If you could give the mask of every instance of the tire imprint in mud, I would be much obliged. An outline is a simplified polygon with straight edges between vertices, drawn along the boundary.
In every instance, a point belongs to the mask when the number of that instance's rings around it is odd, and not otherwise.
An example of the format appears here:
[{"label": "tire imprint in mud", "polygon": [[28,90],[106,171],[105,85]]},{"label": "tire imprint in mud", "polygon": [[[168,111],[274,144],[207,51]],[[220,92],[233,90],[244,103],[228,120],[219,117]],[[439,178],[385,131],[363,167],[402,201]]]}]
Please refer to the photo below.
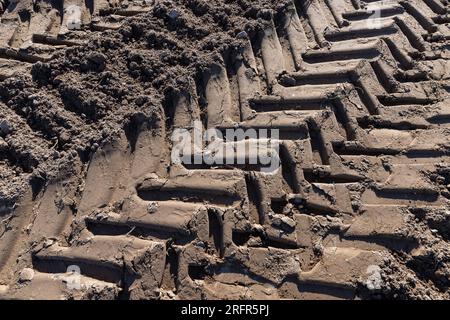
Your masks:
[{"label": "tire imprint in mud", "polygon": [[[138,7],[106,9],[101,1],[85,8],[84,2],[66,2],[81,7],[80,29],[119,34],[128,39],[146,39],[148,48],[135,50],[127,57],[127,68],[132,80],[146,82],[157,77],[158,64],[147,66],[141,54],[165,48],[179,52],[180,45],[170,31],[192,42],[207,36],[204,29],[191,26],[200,20],[228,31],[231,24],[239,45],[222,46],[191,73],[181,73],[178,83],[165,87],[154,81],[163,109],[156,106],[150,115],[137,112],[111,142],[78,151],[59,167],[71,165],[74,169],[56,179],[39,176],[33,170],[45,158],[39,153],[34,157],[14,135],[33,136],[32,146],[50,145],[50,136],[62,135],[54,125],[44,126],[38,120],[48,121],[45,114],[35,113],[33,122],[12,98],[11,81],[32,64],[34,81],[53,89],[51,103],[60,99],[59,118],[81,127],[112,119],[103,102],[90,97],[96,88],[56,80],[51,69],[52,58],[41,54],[59,52],[54,46],[77,46],[90,31],[64,30],[64,9],[58,8],[62,23],[40,34],[31,22],[51,15],[41,7],[30,16],[18,12],[19,19],[8,18],[8,12],[2,16],[2,28],[18,27],[1,51],[0,75],[5,82],[1,107],[9,119],[3,126],[7,166],[21,166],[22,173],[33,173],[31,199],[15,209],[7,237],[1,239],[4,297],[27,298],[206,298],[307,298],[447,298],[449,281],[448,254],[448,123],[449,70],[448,63],[448,2],[439,0],[417,1],[311,1],[283,1],[271,12],[264,3],[252,10],[250,1],[226,8],[229,23],[204,1],[174,1],[179,7],[161,2]],[[194,121],[201,120],[205,129],[279,129],[281,169],[274,174],[265,174],[250,166],[211,167],[170,163],[171,135],[175,128],[190,129]],[[81,74],[107,71],[111,62],[101,53],[80,54],[78,64]],[[68,290],[66,269],[76,264],[80,269],[77,290]],[[168,32],[155,25],[156,34],[138,24],[145,16],[163,20]],[[7,133],[9,123],[25,122],[26,131]],[[123,22],[128,28],[116,31],[119,16],[142,14]],[[232,15],[244,9],[247,25]],[[114,98],[123,94],[108,88],[105,96]],[[63,150],[68,139],[57,139],[57,148]],[[17,241],[16,250],[5,250],[11,241]],[[145,106],[148,98],[144,96],[136,105]],[[65,72],[74,73],[72,66],[65,66]],[[49,288],[44,294],[35,288]],[[27,1],[18,3],[28,9]]]}]

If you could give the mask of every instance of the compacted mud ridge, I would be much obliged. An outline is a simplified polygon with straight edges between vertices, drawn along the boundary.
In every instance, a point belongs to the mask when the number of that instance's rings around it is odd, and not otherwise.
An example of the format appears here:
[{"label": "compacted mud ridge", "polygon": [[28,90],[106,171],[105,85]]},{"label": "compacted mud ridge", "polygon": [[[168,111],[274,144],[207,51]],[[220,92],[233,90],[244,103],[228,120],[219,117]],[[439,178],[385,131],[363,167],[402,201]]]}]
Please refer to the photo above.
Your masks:
[{"label": "compacted mud ridge", "polygon": [[[160,0],[0,0],[0,297],[6,299],[408,299],[449,299],[450,273],[450,3],[446,0],[377,1],[369,0]],[[195,119],[206,128],[279,129],[281,169],[268,174],[257,165],[198,165],[171,161],[173,129],[191,129]]]}]

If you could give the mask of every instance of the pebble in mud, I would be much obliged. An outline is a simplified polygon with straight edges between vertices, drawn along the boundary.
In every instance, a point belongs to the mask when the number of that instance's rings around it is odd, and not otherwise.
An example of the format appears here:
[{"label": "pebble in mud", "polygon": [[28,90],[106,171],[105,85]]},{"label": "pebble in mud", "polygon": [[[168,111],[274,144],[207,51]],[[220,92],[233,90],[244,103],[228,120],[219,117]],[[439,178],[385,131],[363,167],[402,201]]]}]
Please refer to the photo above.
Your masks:
[{"label": "pebble in mud", "polygon": [[240,32],[235,36],[239,39],[244,39],[248,38],[248,36],[247,32],[243,31]]},{"label": "pebble in mud", "polygon": [[202,241],[198,241],[195,243],[195,247],[196,245],[197,247],[205,249],[207,247],[205,243]]},{"label": "pebble in mud", "polygon": [[296,224],[296,223],[293,219],[286,216],[282,217],[281,220],[282,226],[290,228],[294,228]]},{"label": "pebble in mud", "polygon": [[45,241],[43,245],[45,249],[46,248],[47,248],[53,245],[54,241],[55,240],[49,239]]},{"label": "pebble in mud", "polygon": [[91,150],[95,152],[99,147],[99,144],[98,143],[94,143],[91,147]]},{"label": "pebble in mud", "polygon": [[25,282],[30,281],[34,278],[34,270],[30,268],[24,268],[20,273],[19,277],[19,281],[21,282]]},{"label": "pebble in mud", "polygon": [[81,20],[82,10],[79,6],[75,5],[71,5],[66,8],[64,13],[67,17],[67,28],[70,30],[77,30],[81,29]]},{"label": "pebble in mud", "polygon": [[4,135],[8,135],[12,130],[12,128],[8,121],[4,120],[0,120],[0,134]]},{"label": "pebble in mud", "polygon": [[148,204],[147,209],[148,213],[151,214],[156,213],[158,210],[158,204],[156,202],[152,202]]},{"label": "pebble in mud", "polygon": [[170,19],[174,20],[178,18],[181,14],[178,10],[174,9],[172,9],[169,13],[169,15],[168,13]]},{"label": "pebble in mud", "polygon": [[367,269],[366,273],[369,275],[365,283],[367,288],[372,291],[375,290],[379,290],[383,287],[382,286],[381,267],[374,265],[370,265]]}]

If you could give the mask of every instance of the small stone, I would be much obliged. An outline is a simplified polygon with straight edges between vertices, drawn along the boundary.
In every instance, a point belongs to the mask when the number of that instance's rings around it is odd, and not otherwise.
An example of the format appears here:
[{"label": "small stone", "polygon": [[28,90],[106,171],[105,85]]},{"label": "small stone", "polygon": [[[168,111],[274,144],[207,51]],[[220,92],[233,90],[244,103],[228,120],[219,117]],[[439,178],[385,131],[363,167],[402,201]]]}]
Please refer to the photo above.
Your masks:
[{"label": "small stone", "polygon": [[100,221],[103,220],[108,220],[109,216],[108,213],[104,212],[98,212],[100,213],[96,214],[95,218]]},{"label": "small stone", "polygon": [[168,14],[170,18],[174,20],[178,18],[181,15],[179,11],[175,9],[173,9],[168,13],[170,14]]},{"label": "small stone", "polygon": [[283,75],[281,79],[282,84],[286,86],[295,86],[297,85],[297,81],[294,77],[287,75]]},{"label": "small stone", "polygon": [[99,148],[99,144],[98,143],[94,143],[91,147],[92,152],[93,151],[95,151]]},{"label": "small stone", "polygon": [[235,36],[240,39],[244,39],[248,38],[248,36],[247,32],[243,31],[240,32]]},{"label": "small stone", "polygon": [[262,225],[258,224],[254,224],[252,227],[255,232],[259,233],[263,233],[264,231],[264,227]]},{"label": "small stone", "polygon": [[260,237],[255,237],[251,236],[247,242],[246,245],[248,247],[259,247],[263,245],[262,240]]},{"label": "small stone", "polygon": [[25,230],[28,234],[30,232],[33,226],[33,224],[31,223],[29,224],[25,227]]},{"label": "small stone", "polygon": [[129,63],[129,69],[132,70],[136,70],[140,67],[139,66],[135,61],[133,61]]},{"label": "small stone", "polygon": [[382,286],[381,268],[379,266],[375,265],[371,265],[367,268],[366,273],[369,274],[369,275],[365,283],[368,290],[372,291],[377,290],[381,290]]},{"label": "small stone", "polygon": [[291,215],[292,211],[294,208],[293,204],[289,203],[283,208],[283,214],[287,215]]},{"label": "small stone", "polygon": [[11,134],[12,128],[11,126],[6,120],[2,119],[4,120],[0,120],[0,133],[4,135],[8,135],[10,132]]},{"label": "small stone", "polygon": [[152,214],[158,211],[158,204],[156,202],[152,202],[148,204],[147,210],[149,214]]},{"label": "small stone", "polygon": [[34,270],[30,268],[24,268],[20,273],[19,277],[19,281],[22,282],[31,281],[34,277]]},{"label": "small stone", "polygon": [[293,219],[286,216],[285,216],[281,218],[281,222],[285,225],[291,228],[295,228],[296,223]]},{"label": "small stone", "polygon": [[206,244],[202,241],[197,241],[199,242],[196,242],[195,246],[205,249],[206,248]]},{"label": "small stone", "polygon": [[67,207],[71,207],[75,205],[75,201],[71,198],[66,196],[67,197],[63,197],[62,200],[63,205]]},{"label": "small stone", "polygon": [[46,248],[52,246],[54,242],[54,240],[50,239],[46,240],[44,243],[44,247]]},{"label": "small stone", "polygon": [[240,220],[245,219],[245,216],[241,213],[243,212],[237,211],[235,211],[234,214],[236,218]]},{"label": "small stone", "polygon": [[313,246],[313,252],[317,255],[322,255],[324,250],[323,246],[319,243],[315,243]]},{"label": "small stone", "polygon": [[80,7],[76,5],[69,5],[65,10],[65,14],[67,17],[67,28],[70,30],[77,30],[81,29],[81,23],[82,11]]},{"label": "small stone", "polygon": [[360,208],[361,205],[359,201],[351,201],[351,205],[354,210],[358,210],[356,209]]}]

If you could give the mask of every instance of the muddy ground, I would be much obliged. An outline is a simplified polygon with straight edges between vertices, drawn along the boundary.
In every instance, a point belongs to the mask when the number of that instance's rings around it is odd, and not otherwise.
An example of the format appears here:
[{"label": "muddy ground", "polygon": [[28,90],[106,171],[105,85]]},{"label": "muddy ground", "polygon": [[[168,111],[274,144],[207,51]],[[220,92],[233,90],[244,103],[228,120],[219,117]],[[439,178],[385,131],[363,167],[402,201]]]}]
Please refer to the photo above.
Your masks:
[{"label": "muddy ground", "polygon": [[[83,41],[84,44],[57,48],[50,59],[28,64],[0,82],[0,242],[5,241],[7,233],[24,233],[32,222],[21,226],[14,222],[25,206],[34,212],[39,209],[31,209],[55,181],[68,181],[76,191],[70,198],[57,192],[54,202],[70,208],[74,220],[62,235],[64,246],[74,245],[82,232],[76,220],[88,173],[95,155],[117,142],[124,143],[129,150],[135,148],[143,123],[151,130],[165,126],[166,137],[161,149],[170,145],[169,134],[174,126],[177,110],[175,101],[183,92],[192,91],[193,81],[197,86],[193,99],[197,99],[203,121],[209,117],[207,95],[200,89],[206,86],[204,74],[215,64],[227,64],[237,52],[242,52],[250,39],[259,39],[271,23],[280,19],[292,1],[210,0],[177,0],[173,1],[155,1],[150,10],[124,19],[118,30],[93,31],[87,26],[64,35],[66,41]],[[300,236],[307,235],[314,239],[311,243],[292,247],[285,245],[279,247],[281,261],[284,253],[301,249],[300,257],[307,256],[310,261],[300,268],[309,271],[325,256],[329,246],[383,252],[379,268],[369,279],[351,281],[356,293],[348,295],[338,292],[337,297],[376,299],[448,299],[450,282],[450,211],[448,207],[450,179],[447,158],[448,135],[434,135],[432,130],[447,129],[448,118],[442,117],[439,123],[416,125],[409,115],[394,114],[389,121],[390,129],[429,130],[430,144],[440,144],[441,158],[428,162],[440,165],[417,178],[405,169],[405,179],[412,179],[409,185],[420,184],[423,178],[432,186],[430,193],[444,199],[436,208],[410,202],[405,206],[398,234],[382,241],[356,236],[350,241],[367,241],[374,246],[335,245],[339,240],[330,236],[337,229],[337,238],[348,229],[347,212],[339,208],[328,214],[326,209],[303,209],[282,201],[286,213],[275,212],[273,205],[271,214],[308,218],[313,228],[301,231]],[[424,67],[425,77],[413,68],[405,81],[397,74],[397,83],[411,82],[415,76],[426,82],[432,81],[439,90],[448,95],[448,37],[432,43],[441,54],[431,72]],[[2,285],[14,294],[21,291],[14,281],[26,267],[33,269],[33,258],[26,257],[27,248],[38,248],[43,240],[20,239],[18,264],[2,263]],[[249,269],[258,274],[259,255],[243,264],[235,252],[231,258],[221,257],[225,261],[211,263],[206,275],[196,280],[232,284],[232,280],[217,280],[217,265],[225,264]],[[208,294],[164,288],[158,294],[142,293],[136,298],[206,298]],[[283,280],[272,280],[279,293],[267,298],[316,298],[295,293],[288,283],[293,272],[287,272]],[[314,27],[305,34],[316,46],[309,46],[311,51],[334,47],[320,42],[320,37],[313,37]],[[380,166],[369,159],[358,170],[374,173]],[[325,279],[325,288],[334,281],[318,274],[319,280],[305,280],[305,286],[323,285],[319,279]],[[267,76],[261,73],[267,95],[278,95]],[[302,83],[283,72],[276,81],[289,84]],[[362,153],[382,159],[386,156],[398,157],[387,149],[379,152]],[[249,242],[260,241],[253,231],[251,239],[244,241],[243,247],[259,247]],[[449,101],[444,99],[427,106],[446,109]],[[364,177],[358,184],[367,188],[376,178]],[[382,121],[370,119],[368,128],[382,127]],[[327,184],[340,183],[341,178],[331,175]],[[390,225],[389,216],[381,212],[382,224]],[[337,286],[346,292],[348,285],[336,280]],[[420,185],[413,192],[431,194]],[[364,206],[364,200],[356,199],[353,207]],[[170,163],[161,157],[162,164],[169,171]],[[441,1],[439,7],[449,9],[448,2]],[[322,297],[329,298],[328,291],[321,288]],[[305,13],[301,13],[306,21],[315,19]],[[413,116],[420,118],[425,111],[420,110]],[[399,233],[399,246],[392,245]],[[40,49],[31,47],[28,54]],[[100,183],[96,188],[109,188]],[[278,278],[273,273],[265,278]],[[31,191],[31,199],[23,200]],[[297,193],[283,189],[285,194]],[[341,277],[339,269],[334,277]],[[260,248],[271,248],[271,243]],[[299,13],[303,5],[297,4]],[[307,85],[315,81],[304,80]],[[134,235],[142,240],[146,236]],[[439,24],[447,29],[449,24]],[[108,210],[115,205],[107,204]],[[336,265],[342,263],[336,258]]]}]

